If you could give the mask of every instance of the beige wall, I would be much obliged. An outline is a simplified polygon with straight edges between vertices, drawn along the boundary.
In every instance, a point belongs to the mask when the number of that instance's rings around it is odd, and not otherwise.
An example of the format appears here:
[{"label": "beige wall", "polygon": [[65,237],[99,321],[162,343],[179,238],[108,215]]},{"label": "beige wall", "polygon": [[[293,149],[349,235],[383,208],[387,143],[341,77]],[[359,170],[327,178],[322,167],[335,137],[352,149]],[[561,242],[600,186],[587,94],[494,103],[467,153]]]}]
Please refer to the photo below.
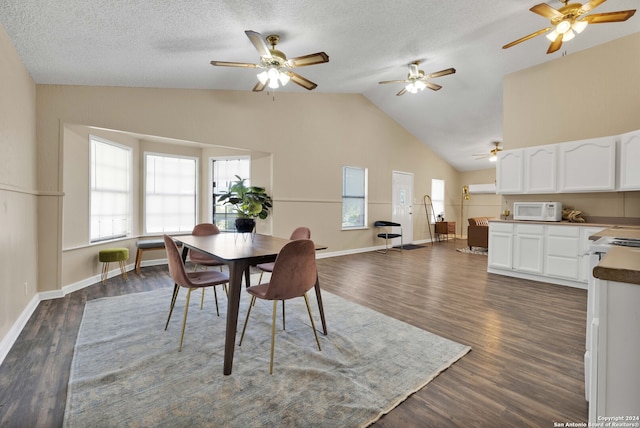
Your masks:
[{"label": "beige wall", "polygon": [[[470,194],[470,199],[465,201],[463,206],[462,215],[457,217],[457,222],[462,224],[462,230],[459,223],[457,226],[458,230],[457,235],[462,234],[466,239],[468,222],[468,218],[477,217],[484,217],[499,218],[501,213],[504,208],[501,208],[501,196],[494,194]],[[495,174],[495,167],[486,169],[461,173],[461,179],[462,185],[483,184],[495,184],[496,177]],[[462,198],[462,188],[460,188],[459,193],[460,205]],[[490,162],[483,159],[482,162]]]},{"label": "beige wall", "polygon": [[[312,230],[314,239],[327,245],[332,253],[379,245],[372,230],[341,231],[341,168],[344,164],[369,168],[369,222],[391,216],[391,185],[392,171],[412,172],[415,176],[415,204],[422,204],[422,195],[430,193],[431,178],[441,178],[447,181],[447,203],[449,212],[457,213],[457,190],[460,186],[458,173],[361,95],[305,93],[277,93],[275,99],[246,91],[214,91],[39,85],[37,89],[38,127],[38,145],[49,154],[39,159],[39,184],[53,194],[66,193],[56,202],[62,206],[63,219],[52,215],[43,220],[48,230],[58,232],[49,238],[52,246],[61,241],[65,253],[56,263],[44,263],[42,268],[50,278],[57,278],[58,282],[41,284],[40,292],[58,290],[99,272],[97,257],[98,246],[87,246],[88,230],[67,232],[68,224],[76,224],[68,215],[78,218],[87,214],[86,188],[80,183],[87,173],[84,166],[75,169],[77,164],[86,161],[86,129],[79,132],[77,124],[128,133],[158,136],[204,144],[203,158],[211,154],[210,147],[219,146],[257,151],[253,174],[265,175],[264,184],[274,199],[273,213],[265,229],[277,236],[287,237],[295,226],[308,225]],[[418,210],[414,222],[414,240],[429,239],[422,210]],[[133,252],[134,240],[123,243]],[[124,143],[142,146],[145,141]]]},{"label": "beige wall", "polygon": [[36,294],[38,278],[37,231],[37,220],[39,192],[36,183],[36,87],[22,63],[4,29],[0,24],[0,246],[2,253],[0,257],[0,338],[4,337]]},{"label": "beige wall", "polygon": [[[590,138],[616,135],[640,129],[640,51],[640,32],[581,52],[561,57],[544,64],[507,75],[504,81],[504,113],[503,126],[504,148],[508,149],[557,143]],[[583,212],[585,216],[612,217],[640,217],[640,192],[620,192],[614,193],[567,194],[513,196],[505,198],[510,206],[513,201],[551,200],[560,202]]]}]

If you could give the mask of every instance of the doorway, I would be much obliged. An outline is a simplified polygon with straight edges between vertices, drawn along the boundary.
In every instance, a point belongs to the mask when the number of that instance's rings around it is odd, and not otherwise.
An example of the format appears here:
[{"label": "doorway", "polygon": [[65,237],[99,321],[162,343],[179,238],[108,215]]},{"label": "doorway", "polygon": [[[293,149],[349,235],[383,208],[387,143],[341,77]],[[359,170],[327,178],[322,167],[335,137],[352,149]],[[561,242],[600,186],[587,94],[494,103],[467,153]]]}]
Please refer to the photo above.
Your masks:
[{"label": "doorway", "polygon": [[[392,221],[402,225],[403,235],[403,240],[404,244],[411,244],[413,241],[413,221],[412,217],[413,205],[413,191],[414,177],[413,173],[402,172],[398,171],[392,171]],[[392,245],[400,245],[399,238],[394,241]]]}]

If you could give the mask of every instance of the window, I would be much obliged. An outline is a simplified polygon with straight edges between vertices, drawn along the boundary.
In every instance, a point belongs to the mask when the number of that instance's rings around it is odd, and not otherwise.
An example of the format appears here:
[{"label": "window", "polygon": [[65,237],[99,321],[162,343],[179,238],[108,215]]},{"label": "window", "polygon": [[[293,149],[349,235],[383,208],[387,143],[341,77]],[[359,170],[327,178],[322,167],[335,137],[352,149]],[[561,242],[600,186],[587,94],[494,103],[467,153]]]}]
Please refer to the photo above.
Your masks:
[{"label": "window", "polygon": [[438,179],[432,179],[431,193],[432,205],[433,205],[432,220],[433,222],[437,221],[437,217],[440,215],[443,220],[445,217],[445,184],[444,180]]},{"label": "window", "polygon": [[127,236],[130,232],[131,218],[131,206],[132,152],[130,148],[105,140],[90,136],[90,241],[95,242]]},{"label": "window", "polygon": [[342,195],[342,229],[365,228],[367,220],[367,169],[347,166],[343,166]]},{"label": "window", "polygon": [[250,186],[250,170],[251,164],[250,157],[243,157],[241,158],[217,158],[212,160],[212,183],[214,198],[212,213],[213,222],[221,230],[235,230],[235,220],[237,215],[232,206],[220,204],[217,200],[218,196],[227,192],[232,183],[237,180],[236,175],[246,179],[246,184]]},{"label": "window", "polygon": [[150,234],[163,233],[190,232],[196,224],[197,200],[197,159],[193,158],[152,154],[145,154],[145,232]]}]

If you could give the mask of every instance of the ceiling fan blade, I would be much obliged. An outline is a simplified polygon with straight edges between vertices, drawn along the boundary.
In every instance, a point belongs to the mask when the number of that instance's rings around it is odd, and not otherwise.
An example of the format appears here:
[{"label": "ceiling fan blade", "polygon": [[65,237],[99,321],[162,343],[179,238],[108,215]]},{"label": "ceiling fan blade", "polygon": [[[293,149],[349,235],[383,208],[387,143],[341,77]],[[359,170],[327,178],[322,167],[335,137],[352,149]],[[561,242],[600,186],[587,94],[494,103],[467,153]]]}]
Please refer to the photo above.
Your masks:
[{"label": "ceiling fan blade", "polygon": [[245,33],[260,55],[261,57],[270,58],[272,56],[266,43],[264,39],[261,34],[250,30],[246,30]]},{"label": "ceiling fan blade", "polygon": [[582,6],[581,9],[582,14],[586,13],[594,9],[598,6],[606,1],[607,0],[590,0],[590,1]]},{"label": "ceiling fan blade", "polygon": [[306,89],[311,90],[315,89],[317,86],[317,84],[303,77],[296,73],[287,70],[286,74],[290,77],[293,82]]},{"label": "ceiling fan blade", "polygon": [[487,158],[492,156],[492,154],[475,154],[471,156],[475,157],[477,159],[482,159]]},{"label": "ceiling fan blade", "polygon": [[530,8],[530,11],[549,19],[557,18],[560,19],[564,16],[561,12],[557,10],[545,3],[541,3]]},{"label": "ceiling fan blade", "polygon": [[443,87],[442,86],[435,84],[431,82],[425,81],[423,79],[423,83],[429,88],[435,91],[439,90]]},{"label": "ceiling fan blade", "polygon": [[383,81],[377,82],[380,84],[385,84],[402,83],[410,83],[410,80],[391,80],[387,81]]},{"label": "ceiling fan blade", "polygon": [[548,27],[538,31],[521,38],[508,44],[503,46],[502,49],[506,49],[523,42],[540,35],[552,29],[554,27]]},{"label": "ceiling fan blade", "polygon": [[602,23],[616,22],[620,22],[625,21],[634,15],[636,11],[635,9],[631,10],[628,10],[612,12],[601,13],[588,15],[581,19],[591,24]]},{"label": "ceiling fan blade", "polygon": [[396,95],[396,96],[400,96],[407,92],[406,89],[407,88],[402,88]]},{"label": "ceiling fan blade", "polygon": [[547,51],[547,54],[549,54],[559,50],[562,44],[563,34],[558,34],[558,35],[555,40],[551,43]]},{"label": "ceiling fan blade", "polygon": [[444,70],[432,73],[431,73],[425,77],[431,78],[434,78],[443,76],[455,73],[457,71],[453,68],[449,68]]},{"label": "ceiling fan blade", "polygon": [[252,91],[256,92],[260,92],[263,91],[266,85],[267,84],[263,84],[259,80],[253,88]]},{"label": "ceiling fan blade", "polygon": [[233,67],[252,68],[256,68],[260,67],[259,65],[250,63],[229,62],[221,61],[211,61],[210,64],[214,66],[222,66]]},{"label": "ceiling fan blade", "polygon": [[292,68],[307,66],[323,63],[329,62],[329,56],[324,52],[319,52],[317,53],[311,54],[294,58],[288,60],[289,66]]}]

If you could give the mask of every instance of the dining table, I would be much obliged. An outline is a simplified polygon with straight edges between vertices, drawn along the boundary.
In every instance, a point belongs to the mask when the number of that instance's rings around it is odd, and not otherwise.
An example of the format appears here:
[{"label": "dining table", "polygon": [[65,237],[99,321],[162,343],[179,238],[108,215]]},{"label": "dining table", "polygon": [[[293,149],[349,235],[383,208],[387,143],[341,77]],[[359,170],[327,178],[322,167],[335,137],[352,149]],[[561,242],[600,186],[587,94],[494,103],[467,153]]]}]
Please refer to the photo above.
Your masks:
[{"label": "dining table", "polygon": [[[242,277],[245,276],[246,287],[250,287],[250,267],[263,263],[274,262],[279,252],[291,240],[262,234],[252,233],[223,232],[218,234],[202,236],[186,235],[177,235],[172,237],[183,246],[182,257],[184,262],[190,249],[204,253],[220,261],[228,266],[229,274],[228,307],[226,325],[223,374],[227,375],[231,374],[232,370],[240,300],[242,284]],[[318,277],[316,275],[315,291],[321,318],[323,333],[327,336],[327,329]],[[326,246],[315,244],[316,250],[325,250]]]}]

